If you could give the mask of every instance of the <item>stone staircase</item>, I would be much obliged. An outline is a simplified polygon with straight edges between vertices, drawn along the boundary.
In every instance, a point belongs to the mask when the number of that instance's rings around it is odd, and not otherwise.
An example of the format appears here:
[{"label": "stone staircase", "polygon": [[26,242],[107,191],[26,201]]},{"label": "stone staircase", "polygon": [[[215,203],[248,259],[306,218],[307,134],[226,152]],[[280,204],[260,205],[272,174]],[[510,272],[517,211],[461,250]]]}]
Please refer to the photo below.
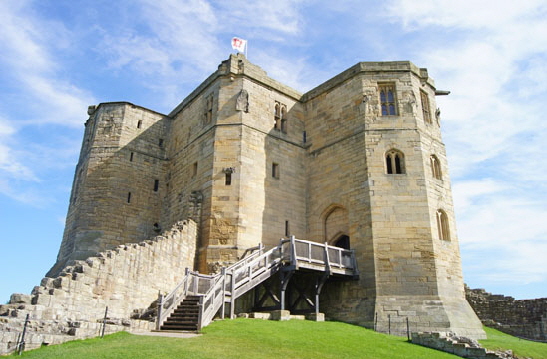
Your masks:
[{"label": "stone staircase", "polygon": [[160,329],[170,331],[198,331],[199,313],[200,308],[199,306],[200,296],[189,296],[184,299],[162,325]]}]

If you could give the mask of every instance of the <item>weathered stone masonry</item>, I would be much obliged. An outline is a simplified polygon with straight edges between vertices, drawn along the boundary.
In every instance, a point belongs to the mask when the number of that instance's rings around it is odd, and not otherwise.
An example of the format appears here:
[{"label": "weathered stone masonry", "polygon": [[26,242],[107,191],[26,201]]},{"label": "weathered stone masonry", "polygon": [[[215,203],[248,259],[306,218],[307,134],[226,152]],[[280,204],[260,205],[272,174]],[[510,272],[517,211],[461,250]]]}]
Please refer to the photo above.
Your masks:
[{"label": "weathered stone masonry", "polygon": [[[276,245],[281,237],[293,235],[298,238],[355,249],[360,275],[358,281],[327,283],[321,295],[322,310],[330,318],[388,331],[388,321],[401,322],[408,318],[414,330],[453,331],[476,338],[485,337],[480,322],[465,299],[460,257],[446,156],[441,134],[439,111],[435,111],[435,96],[439,94],[426,70],[406,61],[359,63],[304,94],[272,79],[260,68],[240,55],[232,55],[169,114],[165,115],[125,102],[105,103],[90,107],[80,158],[76,170],[64,236],[56,263],[48,273],[45,290],[56,294],[55,282],[65,283],[66,266],[75,261],[83,261],[119,246],[142,242],[183,220],[192,219],[196,226],[196,236],[187,236],[196,249],[187,257],[193,268],[206,273],[236,261],[245,250],[261,243],[268,247]],[[176,275],[182,275],[185,264],[166,269],[148,282],[142,271],[138,286],[124,288],[123,293],[158,291],[154,281],[174,283]],[[98,289],[113,292],[109,302],[124,299],[115,286],[107,287],[99,280]],[[134,265],[153,269],[161,260],[142,260]],[[78,308],[67,303],[65,317],[71,317]],[[121,317],[130,306],[124,304],[118,313]],[[75,289],[94,292],[91,285]]]},{"label": "weathered stone masonry", "polygon": [[122,245],[82,261],[76,261],[67,267],[55,278],[44,278],[40,286],[35,287],[31,295],[13,295],[8,305],[0,305],[0,355],[10,352],[13,348],[22,329],[26,315],[30,314],[31,321],[27,341],[27,349],[39,346],[44,342],[50,344],[99,335],[100,322],[108,305],[109,323],[117,324],[110,327],[109,331],[152,329],[152,322],[128,320],[138,311],[148,308],[157,297],[159,292],[168,292],[181,281],[186,267],[192,268],[195,250],[196,224],[192,221],[178,223],[162,235],[147,241]]},{"label": "weathered stone masonry", "polygon": [[510,296],[496,295],[487,292],[483,289],[470,289],[466,287],[466,296],[468,301],[471,305],[478,316],[485,325],[492,327],[512,335],[536,340],[547,341],[547,298],[542,298],[530,300],[516,300]]}]

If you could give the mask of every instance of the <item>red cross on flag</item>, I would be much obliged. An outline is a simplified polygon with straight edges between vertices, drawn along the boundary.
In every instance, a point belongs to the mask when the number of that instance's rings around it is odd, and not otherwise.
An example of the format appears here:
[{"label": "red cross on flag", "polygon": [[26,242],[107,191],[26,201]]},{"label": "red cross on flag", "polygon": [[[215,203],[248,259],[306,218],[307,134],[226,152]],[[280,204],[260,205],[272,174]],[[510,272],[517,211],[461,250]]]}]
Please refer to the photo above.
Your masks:
[{"label": "red cross on flag", "polygon": [[247,40],[242,39],[235,37],[233,38],[232,39],[232,47],[233,49],[243,53],[245,52],[246,44],[247,44]]}]

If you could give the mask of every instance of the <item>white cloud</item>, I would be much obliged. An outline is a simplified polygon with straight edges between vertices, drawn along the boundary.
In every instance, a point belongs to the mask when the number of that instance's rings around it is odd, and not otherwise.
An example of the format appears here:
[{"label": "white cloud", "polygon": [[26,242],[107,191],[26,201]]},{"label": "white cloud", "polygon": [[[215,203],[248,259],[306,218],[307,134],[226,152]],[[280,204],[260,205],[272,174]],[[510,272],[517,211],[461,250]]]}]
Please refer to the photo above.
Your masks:
[{"label": "white cloud", "polygon": [[460,242],[466,275],[472,274],[473,280],[487,287],[488,283],[517,287],[529,283],[547,283],[547,268],[544,264],[547,253],[547,230],[545,226],[547,194],[545,183],[547,166],[541,159],[544,145],[547,141],[547,127],[542,115],[542,105],[547,97],[547,5],[544,1],[526,0],[521,2],[473,1],[469,0],[454,2],[395,0],[389,7],[389,17],[393,22],[402,24],[406,32],[412,33],[415,44],[420,44],[416,61],[427,65],[440,88],[453,91],[449,97],[436,99],[443,111],[443,129],[449,157]]},{"label": "white cloud", "polygon": [[[60,168],[68,165],[66,153],[71,153],[71,160],[80,145],[64,138],[68,133],[61,128],[69,128],[81,130],[87,105],[95,102],[92,96],[69,81],[56,55],[59,49],[67,45],[68,33],[63,24],[37,16],[30,2],[24,1],[16,2],[0,2],[0,50],[5,55],[0,60],[3,70],[1,77],[4,83],[0,88],[2,97],[10,99],[0,104],[3,115],[0,119],[0,193],[21,202],[34,205],[54,200],[51,194],[40,187],[44,177],[53,168]],[[62,125],[49,133],[45,128],[50,124]]]}]

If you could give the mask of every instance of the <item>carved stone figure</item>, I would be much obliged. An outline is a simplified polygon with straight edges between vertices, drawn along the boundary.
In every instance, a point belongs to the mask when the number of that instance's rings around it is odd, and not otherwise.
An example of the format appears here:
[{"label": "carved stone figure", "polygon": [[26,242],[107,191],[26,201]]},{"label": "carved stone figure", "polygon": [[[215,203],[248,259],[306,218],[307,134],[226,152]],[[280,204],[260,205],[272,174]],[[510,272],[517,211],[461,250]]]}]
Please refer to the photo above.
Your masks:
[{"label": "carved stone figure", "polygon": [[364,95],[363,96],[363,100],[359,107],[360,107],[360,112],[364,112],[366,117],[374,117],[379,116],[379,107],[378,100],[376,94],[372,91],[366,91]]},{"label": "carved stone figure", "polygon": [[249,112],[249,103],[248,98],[249,96],[247,91],[243,89],[242,89],[239,94],[236,101],[236,111],[240,111]]},{"label": "carved stone figure", "polygon": [[414,115],[416,115],[417,112],[416,97],[413,91],[404,91],[403,94],[403,107],[406,113]]}]

